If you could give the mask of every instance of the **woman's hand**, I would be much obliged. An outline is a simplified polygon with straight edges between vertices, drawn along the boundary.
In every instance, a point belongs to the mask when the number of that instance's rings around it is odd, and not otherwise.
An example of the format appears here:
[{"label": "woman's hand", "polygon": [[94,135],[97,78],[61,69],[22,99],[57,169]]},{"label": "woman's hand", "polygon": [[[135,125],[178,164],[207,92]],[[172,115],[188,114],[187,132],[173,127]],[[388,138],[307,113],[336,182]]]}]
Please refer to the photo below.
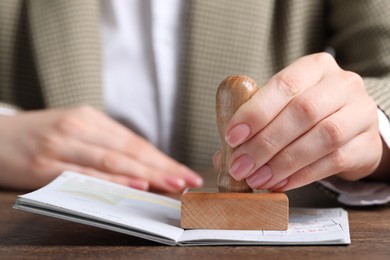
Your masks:
[{"label": "woman's hand", "polygon": [[46,184],[65,170],[71,170],[144,190],[151,188],[171,192],[178,192],[187,187],[196,187],[202,185],[202,179],[194,172],[165,155],[145,140],[99,111],[89,107],[80,107],[71,109],[58,109],[21,113],[14,116],[0,116],[0,186],[11,188],[26,189],[36,189]]},{"label": "woman's hand", "polygon": [[303,57],[290,65],[275,75],[247,102],[238,109],[227,126],[226,139],[228,145],[239,148],[233,153],[230,163],[230,174],[237,180],[245,179],[252,188],[284,191],[302,186],[334,174],[346,180],[356,180],[370,175],[377,167],[380,162],[382,153],[382,144],[378,129],[377,108],[375,102],[365,93],[364,83],[361,77],[355,73],[342,70],[331,55],[323,53]]}]

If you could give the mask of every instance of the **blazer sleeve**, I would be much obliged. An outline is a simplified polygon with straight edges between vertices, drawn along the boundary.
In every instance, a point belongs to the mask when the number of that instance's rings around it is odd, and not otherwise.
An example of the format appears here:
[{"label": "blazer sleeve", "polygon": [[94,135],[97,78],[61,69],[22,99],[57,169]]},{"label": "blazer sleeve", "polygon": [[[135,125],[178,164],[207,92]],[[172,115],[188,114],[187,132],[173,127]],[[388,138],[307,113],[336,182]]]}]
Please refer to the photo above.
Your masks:
[{"label": "blazer sleeve", "polygon": [[329,45],[334,48],[337,62],[344,69],[356,72],[363,77],[367,93],[372,97],[382,111],[390,118],[390,19],[389,15],[390,5],[390,0],[377,0],[373,1],[359,0],[330,0],[328,8],[329,24]]}]

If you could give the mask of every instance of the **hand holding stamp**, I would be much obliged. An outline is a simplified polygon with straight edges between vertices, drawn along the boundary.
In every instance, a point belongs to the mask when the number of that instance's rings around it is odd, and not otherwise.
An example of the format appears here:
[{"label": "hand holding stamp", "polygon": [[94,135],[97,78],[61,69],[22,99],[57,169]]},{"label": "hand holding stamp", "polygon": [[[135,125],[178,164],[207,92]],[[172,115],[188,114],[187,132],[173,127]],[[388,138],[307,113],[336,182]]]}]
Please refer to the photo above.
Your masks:
[{"label": "hand holding stamp", "polygon": [[229,162],[231,155],[236,148],[232,148],[225,142],[224,138],[227,125],[230,119],[239,107],[248,100],[257,90],[255,82],[251,79],[245,76],[231,76],[222,81],[218,88],[216,102],[217,123],[223,147],[222,154],[221,170],[217,180],[218,192],[194,191],[188,191],[182,195],[181,210],[181,227],[189,229],[224,229],[247,230],[286,230],[288,226],[288,199],[286,195],[282,193],[254,192],[247,184],[245,180],[238,181],[231,177],[229,173]]}]

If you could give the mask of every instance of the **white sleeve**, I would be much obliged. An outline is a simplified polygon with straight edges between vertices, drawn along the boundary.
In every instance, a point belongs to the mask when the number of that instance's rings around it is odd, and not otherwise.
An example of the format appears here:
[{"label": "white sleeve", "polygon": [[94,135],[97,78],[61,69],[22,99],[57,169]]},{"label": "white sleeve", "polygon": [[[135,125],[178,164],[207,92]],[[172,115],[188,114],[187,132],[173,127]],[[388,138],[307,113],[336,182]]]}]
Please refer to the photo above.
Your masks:
[{"label": "white sleeve", "polygon": [[343,204],[351,206],[364,206],[381,205],[390,203],[390,185],[386,183],[382,182],[360,181],[347,181],[333,176],[319,181],[317,182],[337,196],[338,201]]},{"label": "white sleeve", "polygon": [[0,107],[0,115],[7,115],[11,116],[16,114],[18,112],[14,109],[5,107]]},{"label": "white sleeve", "polygon": [[[333,176],[319,181],[317,182],[329,190],[336,195],[338,201],[341,203],[352,206],[362,206],[381,205],[390,203],[390,184],[382,182],[374,182],[361,180],[352,182],[348,181]],[[390,149],[390,121],[382,111],[378,108],[379,130],[382,138]]]},{"label": "white sleeve", "polygon": [[389,148],[390,148],[390,122],[386,115],[379,109],[378,110],[379,128],[380,133],[382,137],[382,138]]}]

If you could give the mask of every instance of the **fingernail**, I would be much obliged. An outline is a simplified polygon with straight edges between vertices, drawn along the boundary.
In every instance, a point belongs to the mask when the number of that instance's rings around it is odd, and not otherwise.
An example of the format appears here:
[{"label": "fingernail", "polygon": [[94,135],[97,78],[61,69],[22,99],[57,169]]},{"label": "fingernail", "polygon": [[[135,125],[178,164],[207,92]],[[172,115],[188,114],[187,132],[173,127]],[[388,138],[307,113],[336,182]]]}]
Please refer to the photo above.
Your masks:
[{"label": "fingernail", "polygon": [[273,176],[271,168],[267,165],[265,165],[261,167],[250,176],[247,178],[247,182],[250,187],[254,189],[258,189],[263,185],[269,181],[272,177]]},{"label": "fingernail", "polygon": [[245,154],[244,154],[234,161],[229,171],[233,178],[239,181],[247,177],[251,171],[255,166],[255,162],[249,155]]},{"label": "fingernail", "polygon": [[249,136],[251,131],[249,126],[246,124],[239,124],[233,128],[227,133],[225,137],[225,141],[232,147],[235,147],[239,145],[244,141],[245,141],[248,136]]},{"label": "fingernail", "polygon": [[199,187],[203,185],[203,179],[199,176],[195,176],[191,175],[193,176],[185,176],[185,181],[188,185],[189,186],[195,188],[195,187]]},{"label": "fingernail", "polygon": [[186,184],[191,187],[199,187],[203,185],[203,178],[200,176],[195,172],[188,168],[184,166],[183,166],[181,172],[185,182],[184,186]]},{"label": "fingernail", "polygon": [[277,191],[282,188],[288,183],[288,179],[285,179],[281,181],[272,187],[268,189],[271,191]]},{"label": "fingernail", "polygon": [[185,188],[185,181],[182,179],[172,176],[168,176],[165,178],[165,182],[170,186],[176,189],[181,189]]}]

